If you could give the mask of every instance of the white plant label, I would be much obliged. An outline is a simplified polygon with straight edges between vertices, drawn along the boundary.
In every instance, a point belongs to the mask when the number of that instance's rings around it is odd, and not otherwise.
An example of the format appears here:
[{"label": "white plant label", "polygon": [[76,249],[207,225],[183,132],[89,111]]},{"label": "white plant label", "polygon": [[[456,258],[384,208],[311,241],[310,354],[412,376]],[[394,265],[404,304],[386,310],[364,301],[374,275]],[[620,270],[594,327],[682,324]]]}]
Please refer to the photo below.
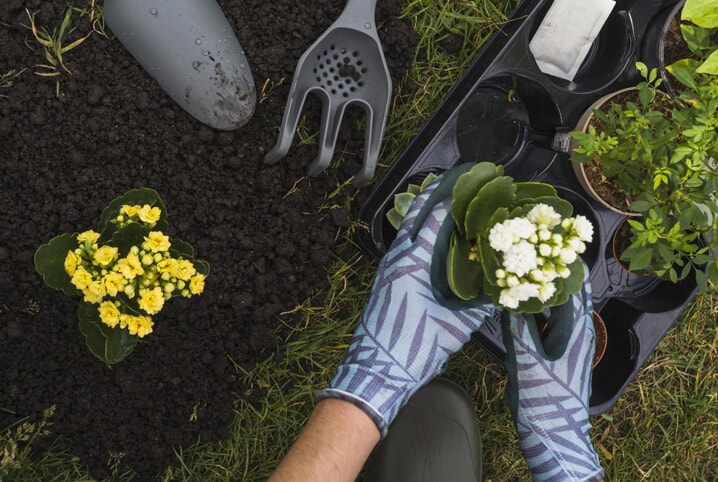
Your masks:
[{"label": "white plant label", "polygon": [[614,0],[555,0],[543,19],[529,45],[530,49],[541,71],[546,74],[572,81],[581,65],[588,54],[592,45],[615,5]]}]

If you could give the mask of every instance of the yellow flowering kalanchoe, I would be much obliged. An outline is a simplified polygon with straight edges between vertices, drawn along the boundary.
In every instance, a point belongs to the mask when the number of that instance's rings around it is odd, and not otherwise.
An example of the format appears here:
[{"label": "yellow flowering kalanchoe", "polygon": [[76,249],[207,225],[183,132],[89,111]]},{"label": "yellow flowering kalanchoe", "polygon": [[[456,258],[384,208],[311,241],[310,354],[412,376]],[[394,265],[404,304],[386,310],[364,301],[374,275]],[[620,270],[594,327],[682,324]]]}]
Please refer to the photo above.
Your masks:
[{"label": "yellow flowering kalanchoe", "polygon": [[[99,305],[98,310],[101,322],[111,328],[119,327],[141,338],[152,332],[153,323],[150,315],[155,315],[161,311],[165,302],[174,295],[186,297],[200,294],[204,291],[205,275],[198,272],[192,261],[179,257],[175,258],[170,254],[171,239],[161,231],[150,231],[139,246],[132,246],[126,256],[120,257],[118,248],[110,245],[97,246],[100,234],[90,230],[77,235],[78,247],[68,252],[64,262],[64,268],[76,288],[82,292],[85,302]],[[161,209],[147,205],[123,205],[118,216],[111,221],[121,227],[133,222],[142,222],[149,226],[155,224],[160,219]],[[123,312],[122,297],[133,300],[144,314],[138,315]]]},{"label": "yellow flowering kalanchoe", "polygon": [[202,293],[205,288],[205,279],[210,270],[207,262],[195,258],[192,246],[182,240],[170,238],[166,233],[169,227],[164,203],[156,191],[149,188],[138,188],[129,191],[113,200],[101,212],[96,231],[89,230],[76,234],[67,233],[56,236],[38,248],[33,258],[36,269],[48,286],[69,295],[82,295],[78,312],[79,328],[91,353],[104,362],[110,364],[119,362],[130,354],[140,339],[153,332],[154,323],[152,317],[159,314],[171,297],[190,297]]}]

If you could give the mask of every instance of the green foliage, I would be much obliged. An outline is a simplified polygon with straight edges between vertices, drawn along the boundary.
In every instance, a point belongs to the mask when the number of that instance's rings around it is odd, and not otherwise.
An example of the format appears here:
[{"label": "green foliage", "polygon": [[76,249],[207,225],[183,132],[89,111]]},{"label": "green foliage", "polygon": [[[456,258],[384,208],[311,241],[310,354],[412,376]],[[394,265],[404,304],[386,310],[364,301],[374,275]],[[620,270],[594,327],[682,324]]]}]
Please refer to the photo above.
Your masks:
[{"label": "green foliage", "polygon": [[425,189],[437,176],[433,173],[429,173],[423,180],[420,185],[414,184],[409,184],[406,192],[399,193],[394,196],[394,205],[386,214],[387,219],[394,228],[398,230],[412,203],[417,195]]},{"label": "green foliage", "polygon": [[152,189],[142,188],[130,191],[112,201],[101,213],[97,231],[60,235],[39,247],[34,256],[35,267],[47,285],[69,295],[84,296],[78,311],[79,327],[91,352],[105,363],[112,364],[121,361],[132,352],[139,339],[152,332],[152,317],[162,309],[165,301],[176,296],[189,297],[204,291],[204,279],[209,272],[209,263],[194,258],[194,250],[187,242],[164,235],[168,225],[166,209],[158,193]]},{"label": "green foliage", "polygon": [[718,3],[713,0],[686,0],[681,12],[681,28],[683,37],[692,52],[699,59],[695,64],[695,73],[718,75],[718,46],[711,41],[718,29]]},{"label": "green foliage", "polygon": [[[640,103],[611,104],[609,112],[593,111],[602,128],[599,133],[593,125],[585,132],[571,132],[579,144],[572,155],[573,161],[584,162],[598,159],[602,176],[633,200],[630,210],[640,216],[630,220],[631,244],[620,256],[631,271],[648,274],[675,282],[694,274],[697,283],[703,289],[708,287],[707,279],[718,282],[718,270],[714,267],[715,260],[718,206],[714,194],[718,188],[716,161],[718,157],[718,76],[699,73],[700,60],[684,59],[671,65],[668,69],[686,87],[673,98],[657,90],[660,80],[655,69],[649,71],[644,64],[638,63],[637,67],[645,80],[637,86]],[[694,51],[701,51],[697,45],[706,45],[705,36],[695,27],[683,31],[692,33]],[[718,3],[710,2],[712,11],[718,9]]]}]

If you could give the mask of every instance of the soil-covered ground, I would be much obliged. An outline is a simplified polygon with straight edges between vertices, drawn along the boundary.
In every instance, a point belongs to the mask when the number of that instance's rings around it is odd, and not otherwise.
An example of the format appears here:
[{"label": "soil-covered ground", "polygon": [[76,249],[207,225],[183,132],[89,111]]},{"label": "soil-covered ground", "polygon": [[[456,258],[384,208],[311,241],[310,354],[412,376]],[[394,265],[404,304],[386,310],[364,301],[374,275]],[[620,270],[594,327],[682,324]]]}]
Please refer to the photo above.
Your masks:
[{"label": "soil-covered ground", "polygon": [[[258,90],[267,82],[268,92],[249,124],[237,131],[216,131],[201,124],[174,103],[109,32],[107,39],[95,33],[63,57],[72,74],[44,78],[34,73],[46,59],[30,31],[26,8],[36,13],[36,25],[59,29],[67,5],[64,0],[3,0],[0,4],[0,73],[24,69],[10,88],[0,88],[0,322],[0,429],[26,416],[35,421],[50,405],[56,407],[50,440],[59,437],[59,447],[79,457],[97,479],[109,475],[108,461],[121,459],[120,470],[134,469],[140,480],[150,480],[176,459],[173,449],[228,437],[234,401],[243,391],[235,363],[247,369],[277,350],[278,313],[291,309],[324,285],[336,238],[354,214],[341,209],[342,197],[355,192],[348,186],[337,199],[327,195],[359,170],[364,134],[355,128],[362,115],[354,112],[343,125],[337,147],[346,160],[313,179],[301,179],[316,153],[315,146],[294,146],[287,157],[273,167],[261,164],[262,155],[274,145],[297,59],[342,11],[344,0],[219,0],[249,60]],[[172,299],[155,319],[155,328],[125,361],[110,367],[95,359],[85,345],[77,323],[78,300],[46,287],[33,267],[33,254],[39,245],[62,233],[83,231],[96,226],[102,208],[116,196],[143,185],[157,190],[168,208],[171,235],[192,243],[198,257],[212,264],[204,295],[190,299]],[[376,6],[379,31],[395,87],[412,61],[416,39],[408,20],[399,20],[401,0],[383,0]],[[317,100],[306,106],[308,131],[316,131],[320,114]],[[87,20],[75,14],[73,39],[89,31]],[[78,7],[90,2],[72,1]]]}]

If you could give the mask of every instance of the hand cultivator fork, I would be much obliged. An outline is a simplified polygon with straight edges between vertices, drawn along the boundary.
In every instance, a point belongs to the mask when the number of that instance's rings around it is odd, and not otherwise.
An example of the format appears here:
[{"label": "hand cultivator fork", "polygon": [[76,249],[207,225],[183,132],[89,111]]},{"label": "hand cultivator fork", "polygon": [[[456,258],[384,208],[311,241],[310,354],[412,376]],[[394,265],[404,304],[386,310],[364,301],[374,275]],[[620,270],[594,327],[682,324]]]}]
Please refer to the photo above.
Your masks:
[{"label": "hand cultivator fork", "polygon": [[366,113],[366,128],[363,166],[354,179],[353,184],[358,187],[369,181],[374,173],[389,109],[392,84],[374,21],[376,0],[348,0],[342,14],[304,53],[298,62],[284,114],[279,138],[275,146],[265,155],[264,163],[274,164],[286,155],[291,146],[306,96],[311,92],[321,97],[322,107],[318,155],[308,168],[308,175],[316,176],[329,166],[333,155],[340,125],[345,109],[351,104],[358,104]]}]

